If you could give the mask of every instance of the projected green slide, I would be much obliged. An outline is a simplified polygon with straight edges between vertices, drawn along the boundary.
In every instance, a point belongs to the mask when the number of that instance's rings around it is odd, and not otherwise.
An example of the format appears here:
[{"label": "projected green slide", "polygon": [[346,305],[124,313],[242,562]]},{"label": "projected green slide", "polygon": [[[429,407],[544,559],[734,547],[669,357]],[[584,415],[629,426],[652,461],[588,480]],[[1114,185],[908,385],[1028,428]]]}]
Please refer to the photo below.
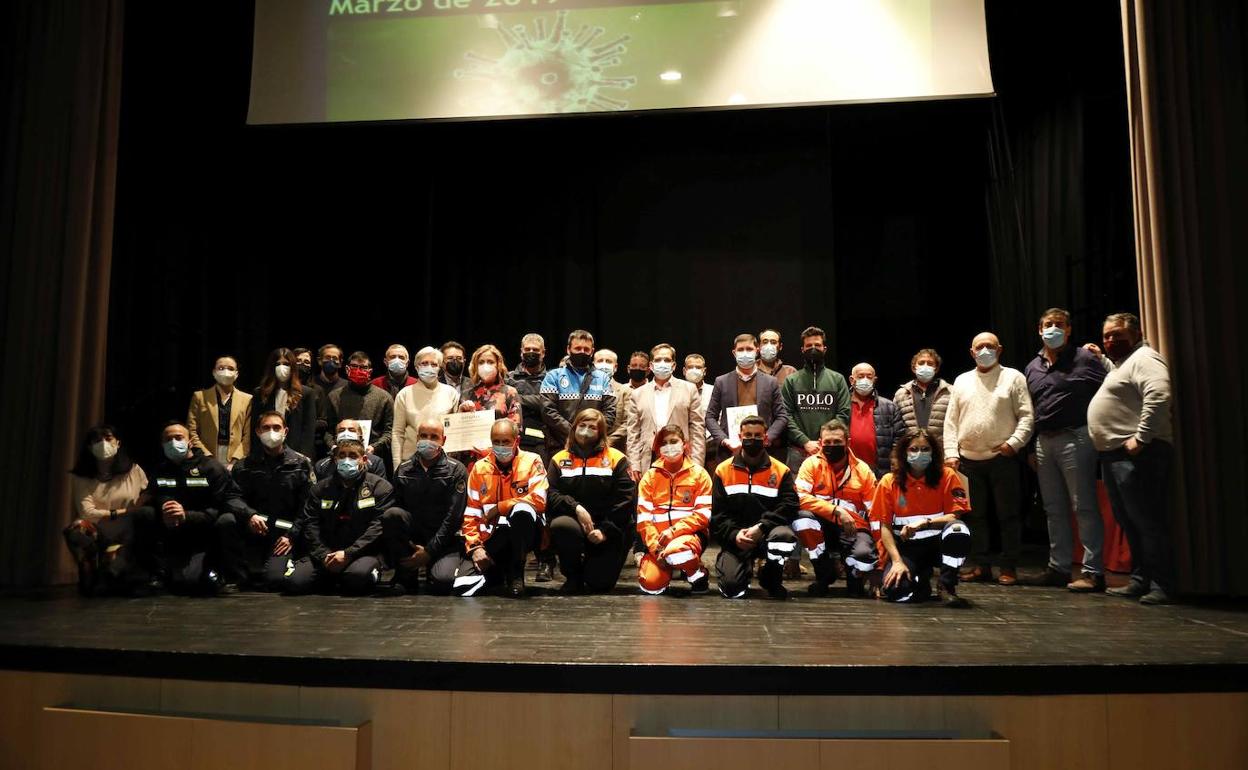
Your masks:
[{"label": "projected green slide", "polygon": [[257,0],[250,123],[471,118],[965,96],[991,93],[981,4],[970,0]]}]

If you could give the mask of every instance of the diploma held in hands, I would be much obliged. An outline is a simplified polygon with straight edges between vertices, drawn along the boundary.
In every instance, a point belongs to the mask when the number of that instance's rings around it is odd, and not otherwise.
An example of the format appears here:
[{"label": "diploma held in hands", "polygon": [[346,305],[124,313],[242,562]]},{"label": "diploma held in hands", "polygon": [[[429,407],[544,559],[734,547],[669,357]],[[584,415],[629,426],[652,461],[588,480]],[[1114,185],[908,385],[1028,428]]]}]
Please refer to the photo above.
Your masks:
[{"label": "diploma held in hands", "polygon": [[488,448],[490,444],[490,430],[496,419],[494,409],[487,409],[476,412],[459,412],[443,416],[444,428],[446,441],[444,447],[446,452],[454,452]]}]

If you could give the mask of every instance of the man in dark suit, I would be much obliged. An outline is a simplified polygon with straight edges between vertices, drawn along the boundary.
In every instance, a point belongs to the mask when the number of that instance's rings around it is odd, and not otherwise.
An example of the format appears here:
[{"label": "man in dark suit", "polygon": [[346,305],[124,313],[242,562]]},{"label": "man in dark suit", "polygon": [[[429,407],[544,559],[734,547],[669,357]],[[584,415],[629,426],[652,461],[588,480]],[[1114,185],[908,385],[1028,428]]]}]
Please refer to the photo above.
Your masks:
[{"label": "man in dark suit", "polygon": [[758,367],[758,340],[752,333],[742,333],[735,338],[732,353],[737,364],[733,371],[716,378],[706,411],[705,424],[711,436],[706,449],[707,467],[713,470],[718,463],[732,456],[740,446],[739,439],[729,439],[728,408],[753,405],[767,426],[767,445],[779,447],[787,427],[788,417],[776,378],[761,371]]}]

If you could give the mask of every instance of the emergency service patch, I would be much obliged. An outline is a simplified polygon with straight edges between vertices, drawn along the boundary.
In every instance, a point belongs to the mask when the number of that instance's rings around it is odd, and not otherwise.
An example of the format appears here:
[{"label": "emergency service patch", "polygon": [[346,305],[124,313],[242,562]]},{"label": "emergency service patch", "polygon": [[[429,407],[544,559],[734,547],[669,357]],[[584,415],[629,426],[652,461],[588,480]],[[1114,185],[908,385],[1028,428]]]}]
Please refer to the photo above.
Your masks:
[{"label": "emergency service patch", "polygon": [[966,491],[960,487],[951,490],[951,496],[955,499],[966,499],[967,495]]},{"label": "emergency service patch", "polygon": [[683,505],[688,505],[692,503],[693,497],[693,492],[689,489],[678,490],[678,494],[680,501]]},{"label": "emergency service patch", "polygon": [[777,474],[773,471],[768,480],[768,485],[773,487],[776,486],[778,481]]},{"label": "emergency service patch", "polygon": [[560,379],[560,386],[563,388],[568,388],[570,385],[570,381],[566,375],[562,375]]},{"label": "emergency service patch", "polygon": [[466,488],[466,484],[464,480],[457,481],[456,488],[456,493],[464,493]]},{"label": "emergency service patch", "polygon": [[367,498],[372,496],[371,489],[366,486],[361,488],[360,498]]},{"label": "emergency service patch", "polygon": [[604,456],[601,462],[602,466],[605,467],[610,467],[610,461],[609,457],[605,456]]},{"label": "emergency service patch", "polygon": [[198,468],[193,468],[189,470],[189,475],[194,476],[199,476],[200,472]]}]

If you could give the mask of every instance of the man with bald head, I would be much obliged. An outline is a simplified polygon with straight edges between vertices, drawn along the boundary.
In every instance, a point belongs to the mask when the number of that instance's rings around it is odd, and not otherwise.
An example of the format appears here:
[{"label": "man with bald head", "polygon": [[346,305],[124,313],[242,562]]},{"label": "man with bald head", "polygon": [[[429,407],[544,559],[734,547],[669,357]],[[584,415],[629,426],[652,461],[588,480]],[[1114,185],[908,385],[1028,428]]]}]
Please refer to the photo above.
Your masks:
[{"label": "man with bald head", "polygon": [[872,365],[866,362],[855,365],[851,371],[849,382],[851,386],[851,414],[849,446],[854,455],[868,464],[877,479],[890,470],[892,450],[895,442],[905,431],[904,421],[898,408],[893,401],[878,395],[876,388],[876,371]]},{"label": "man with bald head", "polygon": [[[964,517],[972,533],[972,554],[962,571],[962,580],[988,582],[993,579],[992,564],[995,560],[1001,570],[996,582],[1004,586],[1017,584],[1017,562],[1021,545],[1021,470],[1017,456],[1027,446],[1033,431],[1033,409],[1025,376],[1019,370],[999,365],[1003,347],[994,333],[982,332],[973,339],[970,352],[975,368],[958,376],[952,388],[943,437],[946,464],[964,473],[969,480],[971,511]],[[999,555],[990,554],[987,519],[991,509],[1000,525],[1001,551]]]},{"label": "man with bald head", "polygon": [[396,469],[394,480],[394,505],[383,513],[382,524],[388,558],[395,571],[390,591],[395,594],[414,592],[418,586],[420,569],[425,569],[427,578],[432,564],[445,555],[462,552],[463,542],[459,532],[467,497],[467,469],[442,450],[445,440],[443,418],[426,418],[417,425],[415,452]]},{"label": "man with bald head", "polygon": [[[335,462],[333,455],[333,449],[340,440],[354,440],[363,442],[363,430],[358,420],[347,418],[337,421],[333,435],[334,439],[329,448],[329,455],[316,462],[314,466],[314,474],[317,479],[324,479],[332,475]],[[366,453],[366,472],[387,478],[386,466],[382,458],[376,455]]]}]

